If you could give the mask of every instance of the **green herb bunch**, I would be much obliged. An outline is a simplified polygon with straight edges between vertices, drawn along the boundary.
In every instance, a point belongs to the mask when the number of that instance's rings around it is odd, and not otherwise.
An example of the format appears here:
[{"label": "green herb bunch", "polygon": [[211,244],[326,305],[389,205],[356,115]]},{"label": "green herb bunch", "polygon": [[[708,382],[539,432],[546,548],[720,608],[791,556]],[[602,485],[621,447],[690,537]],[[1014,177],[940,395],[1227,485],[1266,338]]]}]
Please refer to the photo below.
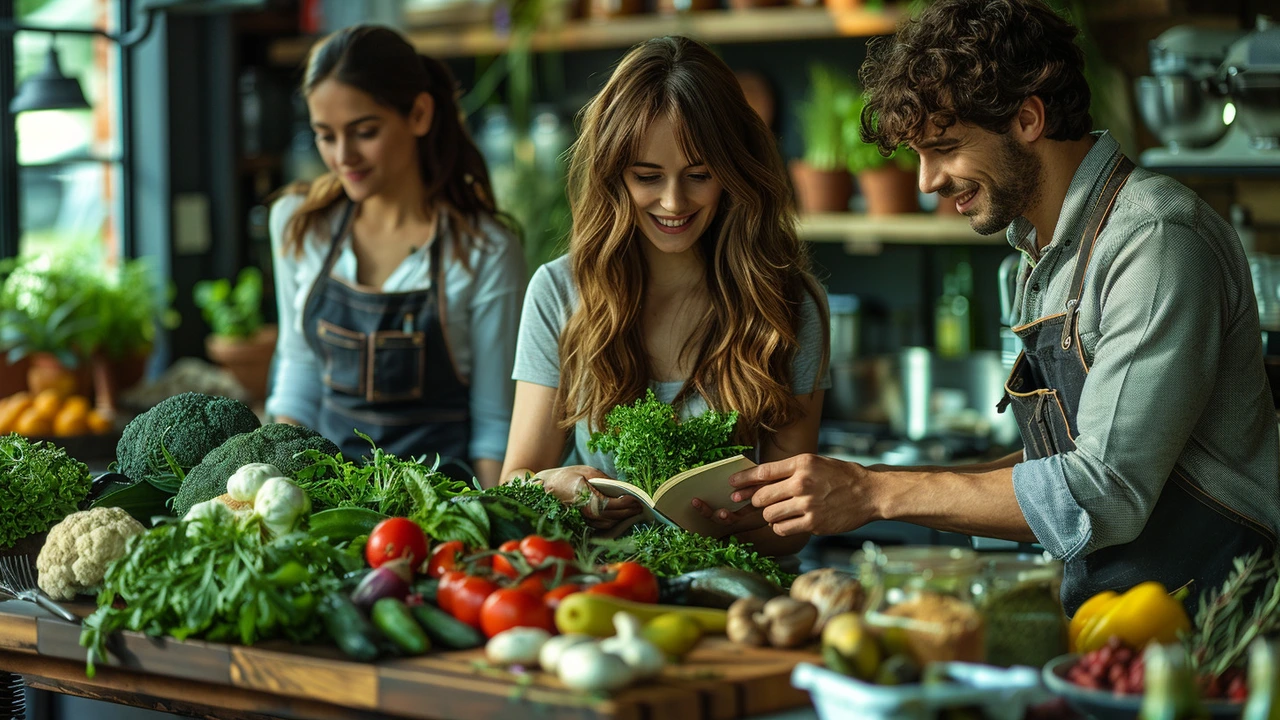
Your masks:
[{"label": "green herb bunch", "polygon": [[71,457],[61,448],[48,442],[32,442],[17,434],[0,436],[0,516],[0,548],[7,548],[26,536],[43,531],[77,509],[90,490],[91,480],[87,466]]},{"label": "green herb bunch", "polygon": [[568,539],[581,548],[591,530],[580,510],[590,497],[585,492],[579,503],[566,504],[546,491],[542,484],[527,477],[484,490],[481,495],[486,498],[491,521],[501,518],[545,537]]},{"label": "green herb bunch", "polygon": [[728,444],[734,433],[738,417],[737,411],[725,413],[710,410],[700,415],[680,421],[673,406],[659,401],[651,389],[631,406],[619,405],[607,414],[603,431],[593,433],[588,440],[588,449],[593,452],[612,453],[619,477],[652,494],[667,480],[684,471],[740,453],[747,447]]},{"label": "green herb bunch", "polygon": [[1241,662],[1254,638],[1280,634],[1280,554],[1266,555],[1261,548],[1249,555],[1234,558],[1234,570],[1220,588],[1210,588],[1201,594],[1192,632],[1183,638],[1195,670],[1204,675],[1217,676]]},{"label": "green herb bunch", "polygon": [[[125,554],[108,568],[98,600],[98,609],[86,619],[79,643],[88,649],[87,676],[94,676],[95,662],[105,657],[107,639],[113,633],[127,629],[153,636],[197,637],[216,642],[236,641],[247,645],[263,639],[283,637],[295,642],[314,641],[323,627],[315,610],[321,597],[339,587],[340,577],[360,564],[323,540],[304,533],[287,534],[268,541],[263,538],[260,519],[251,515],[230,523],[209,517],[164,524],[128,540]],[[117,598],[127,603],[122,609],[113,606]]]},{"label": "green herb bunch", "polygon": [[294,475],[295,482],[311,498],[314,510],[318,511],[332,508],[351,507],[367,508],[391,517],[409,516],[414,509],[414,501],[408,483],[421,481],[423,476],[432,484],[454,484],[465,488],[465,484],[456,482],[437,472],[435,465],[426,466],[421,459],[402,459],[377,447],[369,436],[357,430],[355,434],[371,444],[371,456],[358,463],[344,460],[340,453],[331,455],[315,450],[304,451],[301,458],[309,463]]},{"label": "green herb bunch", "polygon": [[741,543],[732,538],[722,541],[665,525],[639,527],[625,538],[615,541],[597,541],[604,549],[602,561],[610,562],[631,561],[638,562],[660,577],[672,577],[699,570],[717,567],[730,567],[755,573],[786,589],[797,576],[784,571],[774,558],[756,552],[749,543]]}]

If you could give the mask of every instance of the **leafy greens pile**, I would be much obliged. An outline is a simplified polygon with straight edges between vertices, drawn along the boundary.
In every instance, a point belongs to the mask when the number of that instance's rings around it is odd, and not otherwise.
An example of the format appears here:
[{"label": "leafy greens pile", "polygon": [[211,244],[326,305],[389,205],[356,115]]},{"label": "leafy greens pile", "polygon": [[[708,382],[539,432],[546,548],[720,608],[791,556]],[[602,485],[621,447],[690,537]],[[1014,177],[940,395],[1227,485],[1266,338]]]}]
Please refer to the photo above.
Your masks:
[{"label": "leafy greens pile", "polygon": [[0,520],[0,548],[6,548],[28,535],[44,531],[67,515],[77,510],[78,504],[90,491],[91,481],[87,466],[72,458],[62,448],[47,442],[31,442],[16,433],[0,437]]},{"label": "leafy greens pile", "polygon": [[796,575],[785,572],[774,558],[756,552],[749,543],[741,543],[732,538],[723,541],[689,532],[672,526],[660,525],[639,527],[628,536],[617,541],[596,541],[604,548],[601,560],[609,562],[634,561],[643,565],[659,577],[672,577],[699,570],[717,567],[730,567],[756,573],[785,589],[789,587]]},{"label": "leafy greens pile", "polygon": [[738,419],[737,412],[722,413],[712,410],[681,421],[673,406],[659,401],[651,389],[631,406],[619,405],[606,415],[604,430],[592,434],[588,441],[588,449],[593,452],[612,453],[619,478],[630,482],[652,495],[666,480],[684,471],[741,453],[747,446],[729,445]]},{"label": "leafy greens pile", "polygon": [[[323,539],[298,532],[264,540],[259,518],[250,516],[237,522],[225,522],[209,517],[163,524],[128,541],[125,554],[108,568],[95,612],[86,619],[79,643],[88,649],[87,675],[93,677],[95,662],[105,657],[107,637],[125,628],[154,636],[201,637],[211,641],[236,641],[248,645],[260,639],[283,637],[298,643],[316,639],[323,627],[316,612],[320,598],[338,587],[342,575],[363,563],[347,556]],[[118,597],[128,605],[119,609],[113,605]]]}]

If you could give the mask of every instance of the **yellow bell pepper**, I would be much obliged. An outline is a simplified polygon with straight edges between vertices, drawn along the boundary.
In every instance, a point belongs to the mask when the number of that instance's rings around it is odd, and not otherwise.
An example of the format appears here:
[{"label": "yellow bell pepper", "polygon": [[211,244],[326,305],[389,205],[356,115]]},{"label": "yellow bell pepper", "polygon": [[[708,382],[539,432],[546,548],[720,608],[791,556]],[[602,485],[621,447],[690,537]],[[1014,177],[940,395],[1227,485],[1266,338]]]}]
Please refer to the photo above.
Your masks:
[{"label": "yellow bell pepper", "polygon": [[1152,640],[1165,644],[1175,642],[1179,632],[1190,630],[1190,620],[1181,602],[1170,595],[1159,582],[1146,582],[1136,586],[1121,595],[1108,591],[1098,594],[1083,604],[1069,626],[1069,638],[1074,652],[1087,653],[1104,646],[1111,636],[1117,636],[1127,645],[1141,651]]}]

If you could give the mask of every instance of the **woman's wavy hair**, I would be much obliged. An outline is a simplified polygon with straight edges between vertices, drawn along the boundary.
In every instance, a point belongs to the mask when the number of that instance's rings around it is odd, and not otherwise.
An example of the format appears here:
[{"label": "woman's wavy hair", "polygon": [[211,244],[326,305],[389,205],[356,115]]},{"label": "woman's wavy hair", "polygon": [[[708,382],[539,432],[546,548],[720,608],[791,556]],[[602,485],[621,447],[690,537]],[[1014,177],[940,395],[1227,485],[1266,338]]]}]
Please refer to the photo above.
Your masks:
[{"label": "woman's wavy hair", "polygon": [[[789,181],[772,134],[748,103],[732,71],[705,45],[683,37],[662,37],[637,45],[621,60],[605,86],[580,113],[581,132],[570,152],[569,191],[573,220],[569,256],[579,301],[561,336],[561,379],[557,399],[564,430],[583,419],[599,429],[609,409],[641,397],[652,374],[642,335],[641,311],[649,273],[641,245],[647,241],[637,227],[639,216],[624,181],[624,171],[637,160],[646,131],[660,118],[671,118],[682,153],[692,161],[704,162],[723,188],[716,215],[699,241],[711,303],[681,352],[694,359],[693,372],[675,401],[680,403],[697,393],[714,409],[739,412],[738,437],[753,443],[758,430],[775,431],[795,419],[800,407],[790,387],[802,303],[808,295],[818,303],[825,338],[828,318],[821,290],[810,271],[806,247],[796,238],[796,214]],[[825,341],[820,373],[825,373],[827,345]]]},{"label": "woman's wavy hair", "polygon": [[[394,29],[372,25],[357,25],[335,32],[316,45],[310,52],[301,88],[304,97],[329,78],[369,94],[375,101],[407,117],[421,92],[430,93],[435,105],[430,129],[417,143],[419,165],[429,198],[448,214],[452,227],[463,231],[454,233],[454,255],[465,263],[468,250],[483,242],[478,223],[483,216],[498,217],[486,163],[466,129],[457,100],[457,83],[447,67],[433,58],[419,55],[410,43]],[[346,195],[337,175],[330,171],[312,182],[294,183],[283,192],[305,195],[305,200],[286,225],[285,252],[301,253],[307,234],[327,231],[330,212]]]},{"label": "woman's wavy hair", "polygon": [[1046,106],[1046,137],[1055,140],[1078,140],[1091,130],[1090,91],[1083,72],[1084,54],[1074,40],[1080,31],[1040,0],[941,0],[901,27],[893,37],[873,40],[860,73],[866,97],[861,116],[861,134],[864,142],[875,143],[886,156],[899,146],[932,136],[934,127],[946,129],[959,122],[997,133],[1006,133],[1024,101],[1036,95]]}]

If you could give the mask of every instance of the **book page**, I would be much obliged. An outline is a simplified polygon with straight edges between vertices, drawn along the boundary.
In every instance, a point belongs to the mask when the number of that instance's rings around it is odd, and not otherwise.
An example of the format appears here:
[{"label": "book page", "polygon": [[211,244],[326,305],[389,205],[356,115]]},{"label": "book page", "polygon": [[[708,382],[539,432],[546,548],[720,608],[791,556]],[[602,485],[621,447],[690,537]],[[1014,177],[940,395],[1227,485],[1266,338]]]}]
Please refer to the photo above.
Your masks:
[{"label": "book page", "polygon": [[706,502],[716,513],[721,509],[735,511],[749,504],[749,500],[735,502],[729,499],[734,489],[728,483],[729,477],[736,473],[756,466],[754,462],[742,455],[737,455],[680,474],[663,485],[655,495],[655,510],[686,530],[713,537],[722,537],[733,529],[709,518],[704,518],[700,512],[692,506],[692,500],[696,498]]}]

